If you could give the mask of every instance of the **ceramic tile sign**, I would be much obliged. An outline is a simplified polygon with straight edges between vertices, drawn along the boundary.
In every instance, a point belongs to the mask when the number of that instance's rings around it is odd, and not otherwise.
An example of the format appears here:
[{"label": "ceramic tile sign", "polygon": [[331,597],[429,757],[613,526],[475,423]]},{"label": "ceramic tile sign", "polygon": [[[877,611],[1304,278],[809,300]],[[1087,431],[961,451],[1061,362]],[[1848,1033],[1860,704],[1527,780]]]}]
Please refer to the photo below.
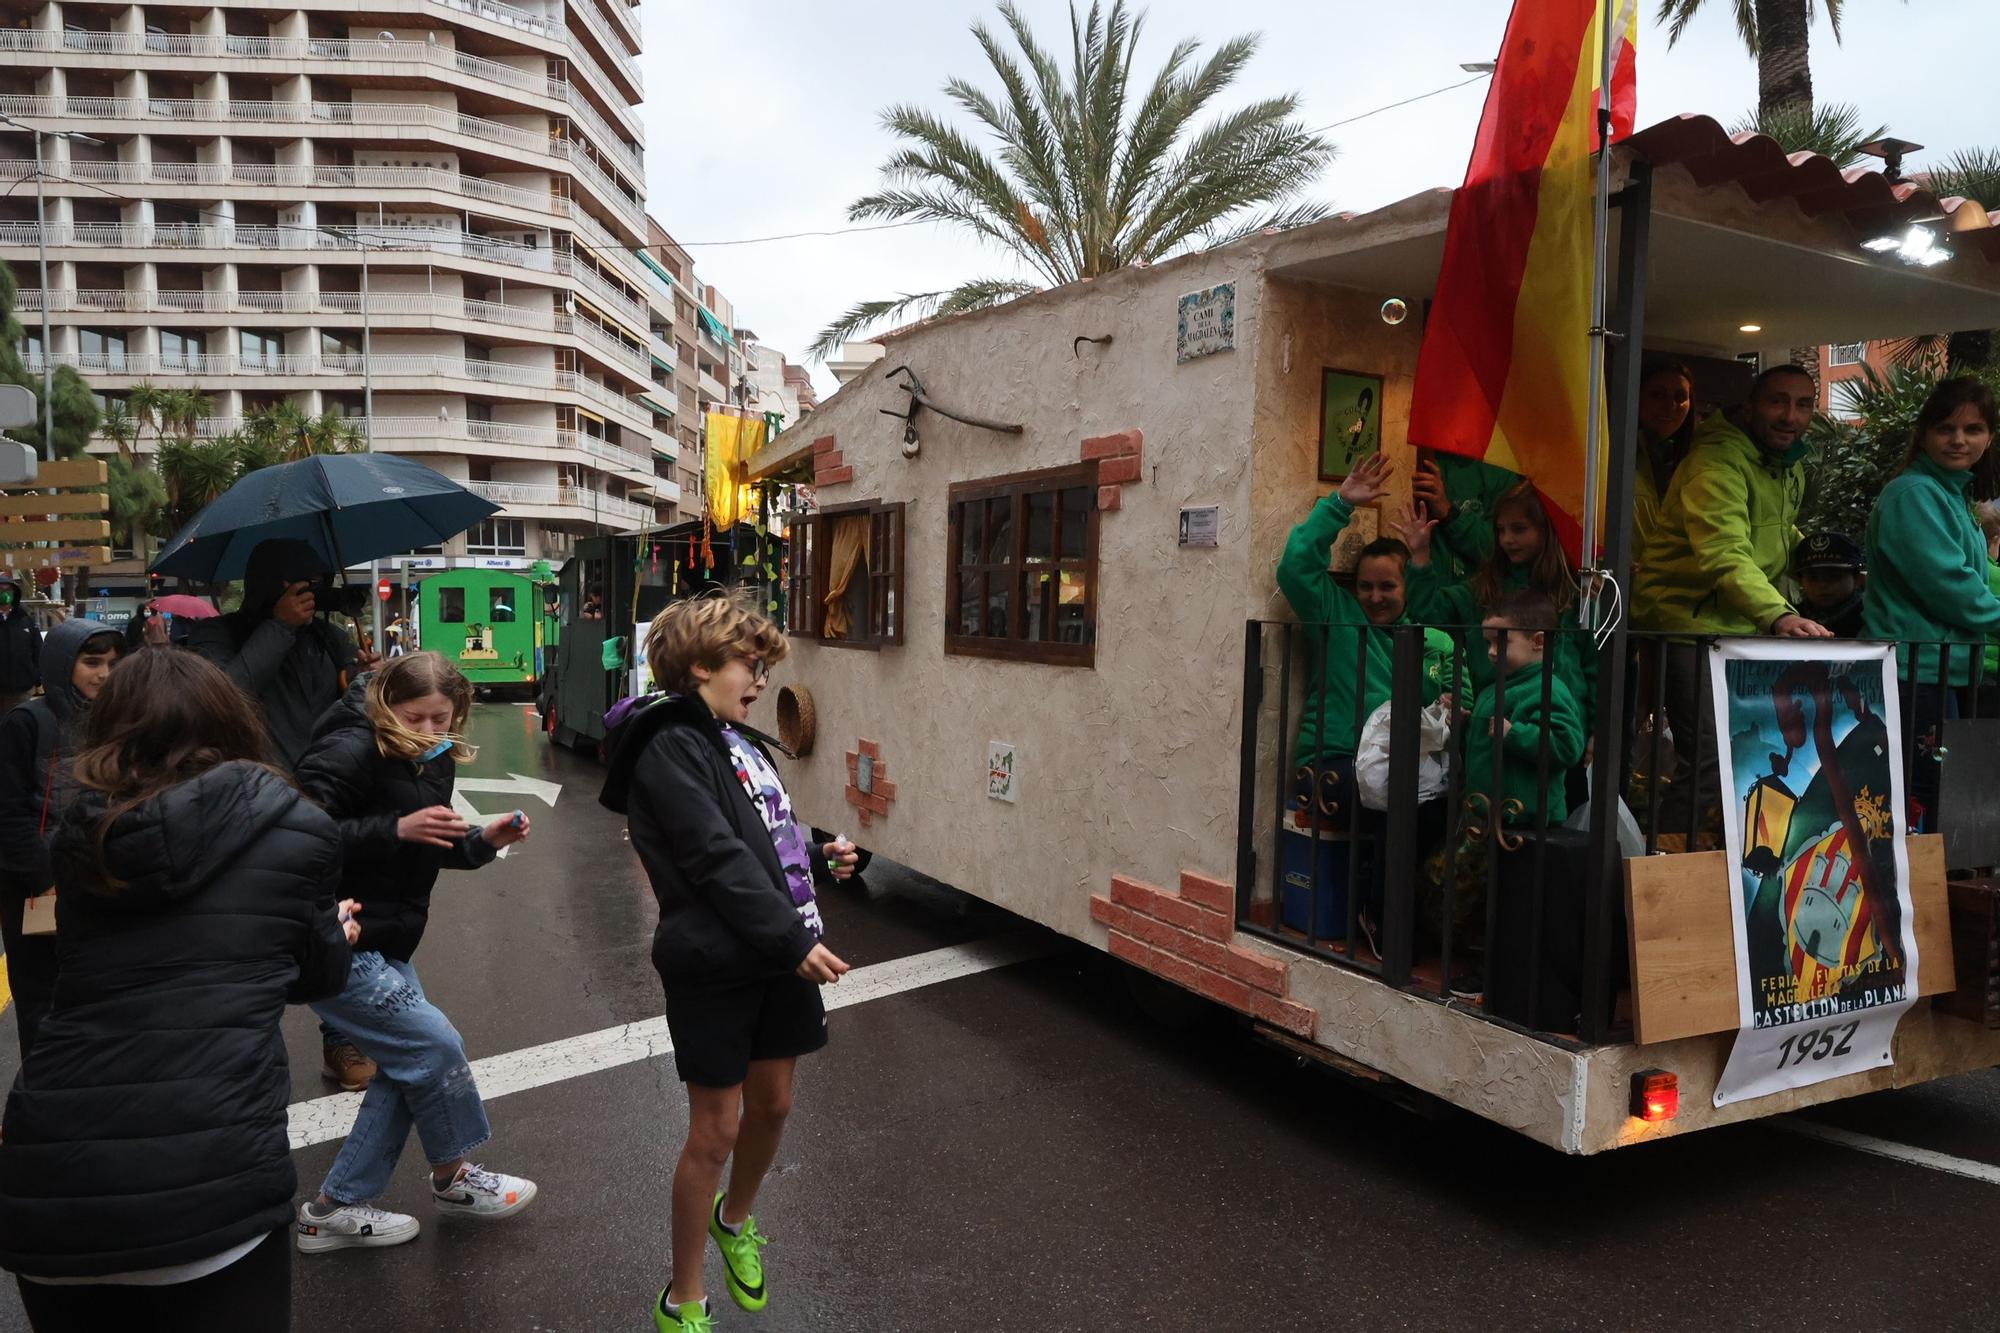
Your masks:
[{"label": "ceramic tile sign", "polygon": [[1013,804],[1018,802],[1015,747],[1010,742],[990,739],[988,747],[988,794],[990,798]]},{"label": "ceramic tile sign", "polygon": [[1182,295],[1178,302],[1177,364],[1214,353],[1234,349],[1235,283],[1224,283],[1204,290]]},{"label": "ceramic tile sign", "polygon": [[1206,547],[1213,548],[1219,546],[1219,506],[1190,507],[1179,510],[1179,546],[1184,547]]}]

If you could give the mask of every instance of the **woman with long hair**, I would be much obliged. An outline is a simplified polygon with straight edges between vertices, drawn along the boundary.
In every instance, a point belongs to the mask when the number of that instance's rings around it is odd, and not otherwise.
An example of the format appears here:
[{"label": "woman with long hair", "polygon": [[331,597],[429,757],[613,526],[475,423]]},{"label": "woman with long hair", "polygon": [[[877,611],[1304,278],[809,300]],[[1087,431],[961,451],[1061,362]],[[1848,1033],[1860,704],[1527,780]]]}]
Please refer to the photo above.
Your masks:
[{"label": "woman with long hair", "polygon": [[422,652],[398,657],[352,686],[341,703],[323,715],[297,770],[302,784],[337,822],[345,854],[345,883],[369,902],[345,989],[313,1006],[377,1066],[352,1129],[317,1195],[299,1207],[296,1248],[307,1253],[398,1245],[417,1237],[418,1219],[378,1208],[413,1126],[430,1165],[433,1204],[439,1215],[493,1219],[514,1215],[532,1201],[538,1188],[530,1180],[486,1170],[466,1158],[490,1138],[490,1127],[460,1036],[443,1013],[427,999],[411,959],[426,929],[431,890],[442,868],[473,869],[491,863],[499,851],[529,836],[528,820],[517,810],[476,828],[452,810],[456,766],[476,753],[463,737],[473,695],[465,676],[437,653]]},{"label": "woman with long hair", "polygon": [[1636,438],[1638,452],[1633,478],[1633,524],[1631,549],[1635,565],[1642,561],[1666,493],[1679,466],[1688,454],[1694,433],[1693,378],[1690,369],[1680,361],[1663,357],[1650,357],[1642,364]]},{"label": "woman with long hair", "polygon": [[1941,381],[1920,410],[1903,471],[1885,488],[1869,520],[1865,541],[1869,575],[1863,603],[1863,630],[1866,637],[1896,641],[1900,676],[1906,684],[1908,732],[1916,744],[1908,772],[1917,821],[1926,829],[1935,828],[1940,776],[1942,722],[1958,717],[1957,690],[1969,684],[1987,638],[2000,631],[2000,601],[1989,584],[1989,549],[1968,500],[1975,472],[1989,454],[1999,417],[1994,392],[1977,378],[1961,377]]},{"label": "woman with long hair", "polygon": [[296,1185],[286,1125],[290,1080],[280,1021],[285,1006],[339,991],[347,975],[354,903],[335,903],[341,852],[335,824],[264,761],[268,739],[255,709],[219,669],[190,652],[143,652],[114,668],[96,696],[72,771],[78,795],[64,813],[51,850],[57,893],[60,984],[7,1102],[0,1153],[0,1263],[18,1275],[22,1302],[35,1329],[286,1330],[291,1317],[291,1202]]}]

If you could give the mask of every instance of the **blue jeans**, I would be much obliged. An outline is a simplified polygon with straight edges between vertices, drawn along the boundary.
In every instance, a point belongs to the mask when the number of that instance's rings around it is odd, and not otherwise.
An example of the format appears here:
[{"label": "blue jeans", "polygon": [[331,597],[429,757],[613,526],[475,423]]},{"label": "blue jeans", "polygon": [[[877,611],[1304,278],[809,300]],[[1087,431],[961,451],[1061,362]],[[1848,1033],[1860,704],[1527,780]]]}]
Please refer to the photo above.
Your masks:
[{"label": "blue jeans", "polygon": [[370,950],[354,953],[346,986],[339,996],[310,1006],[323,1020],[335,1024],[379,1068],[366,1093],[356,1121],[322,1187],[323,1194],[340,1203],[363,1203],[383,1196],[413,1124],[428,1160],[433,1166],[452,1162],[488,1140],[491,1129],[460,1037],[445,1015],[426,1000],[414,966]]}]

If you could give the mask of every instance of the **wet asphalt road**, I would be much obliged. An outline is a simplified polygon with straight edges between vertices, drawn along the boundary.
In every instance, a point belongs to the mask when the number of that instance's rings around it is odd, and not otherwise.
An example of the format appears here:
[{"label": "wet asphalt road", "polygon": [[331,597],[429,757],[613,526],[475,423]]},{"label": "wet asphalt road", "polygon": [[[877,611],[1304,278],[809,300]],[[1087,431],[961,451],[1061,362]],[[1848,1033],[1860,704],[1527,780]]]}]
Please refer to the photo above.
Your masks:
[{"label": "wet asphalt road", "polygon": [[[758,1207],[774,1299],[758,1316],[719,1302],[719,1328],[777,1333],[840,1330],[1774,1329],[1814,1327],[2000,1329],[2000,1298],[1983,1252],[2000,1221],[2000,1187],[1751,1126],[1575,1161],[1461,1115],[1418,1115],[1258,1045],[1221,1017],[1170,1030],[1137,1010],[1115,963],[1065,945],[1042,958],[844,1008],[831,1015],[832,1046],[803,1064],[790,1133]],[[494,1099],[486,1164],[537,1179],[542,1194],[521,1216],[489,1226],[432,1221],[414,1140],[387,1204],[425,1220],[419,1240],[395,1249],[296,1257],[296,1329],[308,1333],[353,1329],[646,1331],[649,1303],[665,1279],[667,1185],[686,1109],[668,1059],[624,1065]],[[475,718],[477,780],[520,774],[564,784],[553,807],[528,794],[470,793],[481,813],[527,808],[535,836],[494,868],[442,880],[418,965],[477,1059],[659,1015],[661,995],[646,955],[654,905],[616,819],[595,804],[596,765],[543,745],[530,710],[490,703]],[[828,943],[859,967],[1019,930],[1018,922],[885,864],[827,901]],[[1826,1118],[1875,1135],[2000,1164],[2000,1076],[1987,1074],[1849,1104]],[[296,1100],[323,1097],[316,1027],[303,1009],[287,1017]],[[303,1191],[314,1187],[338,1149],[331,1141],[296,1153]],[[26,1327],[10,1287],[0,1291],[0,1331]],[[12,1021],[0,1036],[0,1078],[16,1066]]]}]

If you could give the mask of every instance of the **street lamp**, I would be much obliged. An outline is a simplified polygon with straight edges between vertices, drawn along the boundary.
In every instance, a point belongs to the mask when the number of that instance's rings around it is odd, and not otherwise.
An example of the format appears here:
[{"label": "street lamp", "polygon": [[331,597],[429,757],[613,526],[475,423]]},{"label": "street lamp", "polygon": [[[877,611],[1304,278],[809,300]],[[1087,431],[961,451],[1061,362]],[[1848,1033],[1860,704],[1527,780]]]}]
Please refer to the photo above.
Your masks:
[{"label": "street lamp", "polygon": [[53,428],[53,354],[49,316],[50,296],[47,256],[43,158],[43,141],[45,137],[63,139],[100,147],[103,141],[77,131],[45,131],[0,112],[0,121],[34,135],[38,247],[41,290],[41,332],[43,376],[44,461],[54,461]]}]

